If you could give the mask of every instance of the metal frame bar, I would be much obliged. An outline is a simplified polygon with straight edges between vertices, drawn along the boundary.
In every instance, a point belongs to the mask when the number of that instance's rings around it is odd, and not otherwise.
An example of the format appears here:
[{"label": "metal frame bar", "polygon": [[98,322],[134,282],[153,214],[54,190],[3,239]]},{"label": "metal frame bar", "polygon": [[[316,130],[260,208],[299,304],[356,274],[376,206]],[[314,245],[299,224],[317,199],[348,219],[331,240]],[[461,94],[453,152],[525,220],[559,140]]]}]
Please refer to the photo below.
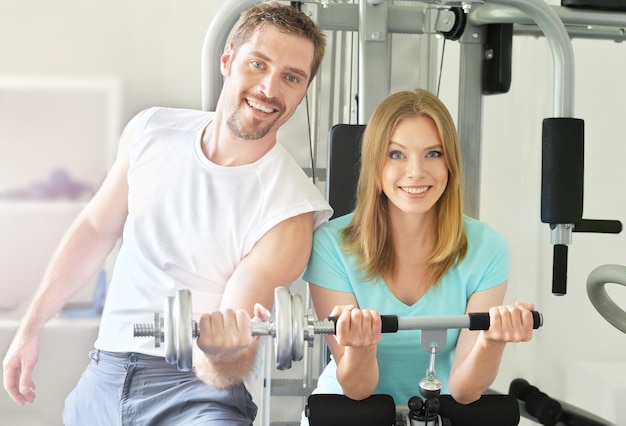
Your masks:
[{"label": "metal frame bar", "polygon": [[202,109],[206,111],[215,110],[223,82],[220,67],[220,59],[227,40],[234,25],[242,12],[261,0],[229,0],[219,9],[216,15],[211,21],[207,30],[203,43],[201,57],[201,101]]},{"label": "metal frame bar", "polygon": [[482,82],[481,78],[484,59],[484,46],[487,28],[474,26],[470,22],[460,40],[460,72],[458,120],[457,124],[463,161],[464,203],[464,210],[466,214],[475,218],[479,217],[481,178],[482,130],[482,115],[483,105]]},{"label": "metal frame bar", "polygon": [[[573,117],[575,84],[574,77],[574,54],[570,39],[564,24],[554,8],[550,6],[542,0],[492,0],[470,13],[470,21],[475,25],[484,25],[489,21],[485,18],[491,16],[501,18],[504,12],[514,15],[508,5],[515,8],[521,13],[517,14],[518,19],[530,19],[537,24],[550,44],[554,65],[554,117]],[[499,8],[494,5],[505,5]],[[477,19],[482,15],[484,19]]]}]

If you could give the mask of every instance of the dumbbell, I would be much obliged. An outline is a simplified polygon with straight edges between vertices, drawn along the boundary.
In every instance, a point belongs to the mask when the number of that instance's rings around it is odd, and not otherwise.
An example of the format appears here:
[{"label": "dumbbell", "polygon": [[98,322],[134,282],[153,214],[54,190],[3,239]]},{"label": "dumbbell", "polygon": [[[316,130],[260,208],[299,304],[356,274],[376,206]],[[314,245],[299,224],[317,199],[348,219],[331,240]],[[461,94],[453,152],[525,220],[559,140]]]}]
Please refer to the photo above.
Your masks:
[{"label": "dumbbell", "polygon": [[[291,293],[287,287],[276,287],[274,298],[274,317],[266,322],[252,322],[252,334],[258,336],[270,336],[274,338],[276,363],[276,369],[283,370],[291,369],[292,361],[300,361],[303,357],[305,343],[312,346],[315,335],[327,335],[335,333],[335,317],[316,321],[310,309],[305,312],[301,296]],[[189,372],[192,368],[192,342],[199,334],[199,324],[192,319],[191,294],[188,290],[179,290],[175,296],[166,298],[163,314],[154,313],[154,324],[134,324],[134,337],[154,337],[156,347],[160,347],[161,343],[165,343],[165,357],[167,362],[177,365],[180,370]],[[381,315],[383,334],[403,330],[418,330],[435,331],[451,329],[468,328],[472,330],[488,330],[490,323],[489,312],[461,315],[439,316],[409,316]],[[534,329],[539,328],[543,322],[543,317],[539,312],[533,311]]]},{"label": "dumbbell", "polygon": [[[299,361],[303,358],[305,343],[312,347],[315,334],[335,334],[335,325],[333,320],[317,321],[309,310],[305,311],[301,296],[297,294],[292,294],[287,287],[279,287],[275,289],[274,302],[274,317],[266,322],[252,322],[252,334],[256,336],[270,336],[274,338],[276,363],[276,368],[280,370],[290,369],[293,361]],[[192,319],[191,294],[188,290],[179,290],[175,296],[168,297],[165,303],[163,314],[154,313],[154,324],[134,324],[134,337],[155,337],[155,347],[160,347],[161,343],[165,343],[165,355],[166,361],[172,364],[176,364],[181,371],[190,371],[192,367],[192,340],[199,336],[199,327],[197,322]]]}]

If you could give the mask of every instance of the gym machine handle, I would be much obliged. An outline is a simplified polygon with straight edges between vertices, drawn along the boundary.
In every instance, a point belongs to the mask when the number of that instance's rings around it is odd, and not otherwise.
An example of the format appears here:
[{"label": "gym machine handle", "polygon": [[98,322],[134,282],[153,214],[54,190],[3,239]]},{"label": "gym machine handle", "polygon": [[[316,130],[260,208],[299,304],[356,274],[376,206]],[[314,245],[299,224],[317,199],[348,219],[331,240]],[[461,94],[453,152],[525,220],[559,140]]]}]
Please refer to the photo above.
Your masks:
[{"label": "gym machine handle", "polygon": [[551,232],[551,242],[554,246],[553,257],[552,293],[556,295],[565,295],[567,291],[568,245],[572,244],[572,232],[619,234],[622,230],[622,223],[618,220],[583,219],[584,161],[584,121],[576,118],[556,117],[543,120],[542,137],[541,213],[541,222],[550,224]]},{"label": "gym machine handle", "polygon": [[622,232],[623,227],[621,221],[617,220],[609,220],[587,219],[582,219],[574,224],[573,232],[595,233],[599,233],[618,234]]},{"label": "gym machine handle", "polygon": [[[488,312],[481,312],[477,313],[470,313],[466,315],[436,316],[409,316],[381,315],[382,327],[382,333],[393,333],[402,330],[431,330],[454,329],[467,328],[471,330],[488,330],[490,326],[490,318]],[[537,329],[543,325],[543,317],[541,313],[537,311],[532,311],[533,317],[533,329]],[[336,325],[337,317],[330,317],[327,319]]]}]

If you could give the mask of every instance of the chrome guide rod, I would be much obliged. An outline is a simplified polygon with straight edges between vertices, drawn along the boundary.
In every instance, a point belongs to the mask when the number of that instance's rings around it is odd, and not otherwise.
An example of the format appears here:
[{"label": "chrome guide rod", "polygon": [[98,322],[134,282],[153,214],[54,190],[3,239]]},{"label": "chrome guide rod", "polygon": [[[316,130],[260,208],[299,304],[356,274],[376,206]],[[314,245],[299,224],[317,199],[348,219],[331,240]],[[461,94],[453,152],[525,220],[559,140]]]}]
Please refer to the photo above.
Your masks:
[{"label": "chrome guide rod", "polygon": [[211,21],[207,30],[203,43],[201,57],[201,108],[205,111],[211,111],[215,110],[223,82],[221,76],[219,59],[221,56],[230,32],[243,11],[260,1],[261,0],[230,0],[223,3],[215,16]]}]

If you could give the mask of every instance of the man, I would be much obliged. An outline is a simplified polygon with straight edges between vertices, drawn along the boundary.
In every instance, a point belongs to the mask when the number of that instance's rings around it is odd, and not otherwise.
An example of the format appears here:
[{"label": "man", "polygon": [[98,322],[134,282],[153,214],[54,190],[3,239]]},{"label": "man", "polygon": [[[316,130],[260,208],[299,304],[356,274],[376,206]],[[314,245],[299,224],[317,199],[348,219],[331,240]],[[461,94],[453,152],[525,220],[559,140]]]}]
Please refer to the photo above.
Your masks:
[{"label": "man", "polygon": [[[313,229],[330,217],[330,206],[276,139],[277,131],[293,114],[319,67],[325,49],[325,37],[309,17],[289,6],[271,2],[258,4],[243,13],[220,60],[224,86],[214,113],[179,109],[152,108],[133,117],[121,137],[118,156],[102,186],[65,235],[3,362],[5,389],[19,405],[35,399],[32,372],[39,354],[38,340],[43,327],[93,276],[117,241],[123,236],[90,365],[68,398],[63,416],[65,425],[166,424],[251,424],[257,412],[250,395],[259,363],[257,338],[251,335],[251,319],[268,320],[275,287],[289,285],[301,275],[310,254]],[[200,334],[194,347],[194,372],[185,373],[164,362],[163,348],[154,348],[153,340],[132,338],[132,324],[150,322],[154,311],[160,311],[166,298],[182,288],[191,289],[194,314],[206,313],[199,320]]]}]

